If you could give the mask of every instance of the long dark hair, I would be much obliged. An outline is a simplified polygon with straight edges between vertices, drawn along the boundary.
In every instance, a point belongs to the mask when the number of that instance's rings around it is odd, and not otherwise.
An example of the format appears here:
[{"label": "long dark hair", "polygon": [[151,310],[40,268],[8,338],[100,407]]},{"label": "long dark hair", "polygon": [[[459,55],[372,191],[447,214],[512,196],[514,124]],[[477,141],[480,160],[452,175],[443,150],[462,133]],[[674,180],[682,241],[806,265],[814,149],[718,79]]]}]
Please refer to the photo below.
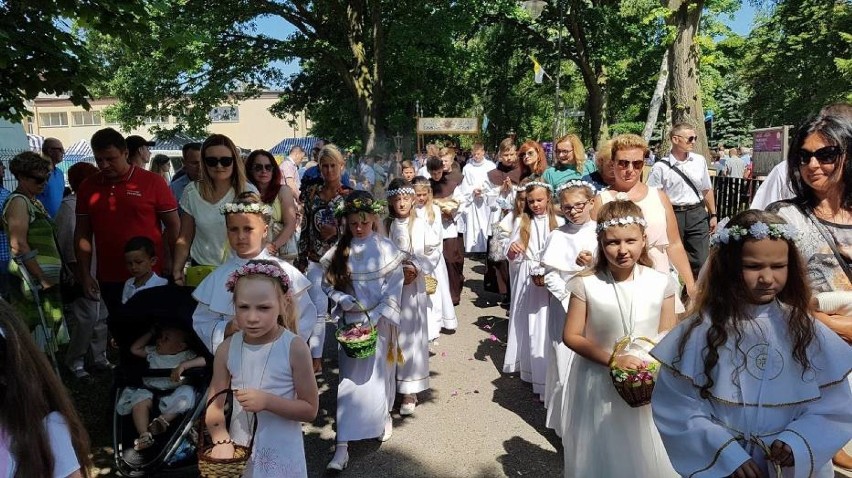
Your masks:
[{"label": "long dark hair", "polygon": [[788,179],[796,197],[796,202],[809,208],[817,206],[818,200],[813,190],[803,179],[800,168],[800,152],[807,137],[813,134],[818,134],[829,146],[838,146],[841,150],[840,156],[835,164],[836,168],[831,180],[842,183],[841,207],[847,209],[852,208],[852,162],[850,156],[852,149],[852,118],[835,114],[826,114],[818,115],[809,117],[797,131],[795,135],[788,153],[787,161],[788,169]]},{"label": "long dark hair", "polygon": [[[340,228],[342,229],[333,255],[325,276],[326,279],[336,290],[349,293],[349,290],[352,284],[351,273],[348,263],[350,252],[351,242],[353,238],[348,222],[347,218],[344,216],[339,219],[341,224]],[[365,191],[354,191],[343,199],[344,205],[348,205],[358,200],[373,200],[373,196],[369,193]],[[374,221],[373,226],[375,230],[379,225],[379,218],[374,213]]]},{"label": "long dark hair", "polygon": [[[741,321],[748,319],[748,307],[753,301],[743,276],[742,256],[743,246],[747,238],[736,240],[732,239],[726,244],[722,243],[712,249],[707,264],[707,268],[697,287],[698,293],[690,314],[689,324],[679,344],[678,362],[683,354],[690,335],[702,323],[702,315],[710,320],[710,327],[706,334],[706,354],[704,358],[704,374],[708,380],[700,388],[701,398],[708,398],[714,383],[711,373],[719,359],[718,348],[724,346],[732,333],[735,339],[735,347],[739,352],[742,339]],[[788,245],[788,272],[785,288],[775,296],[780,302],[789,306],[791,310],[788,322],[788,334],[793,342],[793,357],[807,371],[811,366],[807,354],[807,349],[816,334],[813,321],[808,315],[811,293],[806,281],[804,265],[794,241],[783,239],[772,239],[786,241]],[[727,226],[739,226],[747,229],[757,222],[768,224],[786,224],[782,218],[772,213],[756,210],[748,210],[738,214],[731,219]]]},{"label": "long dark hair", "polygon": [[267,204],[272,204],[276,199],[282,186],[282,174],[273,155],[268,151],[259,149],[251,152],[246,161],[245,167],[248,180],[260,190],[260,185],[255,181],[253,168],[259,157],[262,156],[268,158],[272,166],[272,177],[266,191],[261,194],[261,201]]},{"label": "long dark hair", "polygon": [[54,476],[55,461],[47,431],[41,424],[50,413],[58,412],[66,422],[74,450],[83,476],[88,477],[91,463],[89,456],[89,439],[65,388],[50,365],[44,353],[39,350],[21,320],[7,303],[0,301],[0,391],[0,430],[10,438],[10,451],[17,464],[16,478]]}]

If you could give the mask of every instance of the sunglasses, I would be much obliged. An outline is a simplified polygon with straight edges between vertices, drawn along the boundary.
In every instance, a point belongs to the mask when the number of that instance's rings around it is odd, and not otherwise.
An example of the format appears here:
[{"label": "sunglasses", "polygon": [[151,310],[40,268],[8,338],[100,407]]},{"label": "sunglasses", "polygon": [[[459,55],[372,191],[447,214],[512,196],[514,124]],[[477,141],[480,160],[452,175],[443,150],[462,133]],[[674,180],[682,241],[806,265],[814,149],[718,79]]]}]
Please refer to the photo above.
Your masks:
[{"label": "sunglasses", "polygon": [[626,160],[617,160],[616,165],[621,169],[628,169],[631,165],[634,170],[640,170],[645,166],[645,161],[643,160],[630,161]]},{"label": "sunglasses", "polygon": [[40,185],[44,183],[48,180],[48,177],[31,175],[26,175],[24,176],[33,181],[38,185]]},{"label": "sunglasses", "polygon": [[233,163],[235,159],[233,156],[224,156],[220,157],[204,157],[203,160],[206,166],[210,167],[214,167],[220,165],[223,167],[230,167]]},{"label": "sunglasses", "polygon": [[673,135],[679,137],[686,140],[688,143],[692,143],[696,141],[697,140],[697,136],[690,136],[688,137],[680,135]]},{"label": "sunglasses", "polygon": [[833,164],[838,160],[842,153],[841,147],[835,146],[827,146],[812,152],[802,149],[798,153],[799,161],[801,166],[807,166],[810,162],[812,158],[815,158],[819,164]]},{"label": "sunglasses", "polygon": [[272,164],[262,164],[256,163],[255,165],[254,163],[252,170],[257,173],[265,171],[270,172],[274,169]]}]

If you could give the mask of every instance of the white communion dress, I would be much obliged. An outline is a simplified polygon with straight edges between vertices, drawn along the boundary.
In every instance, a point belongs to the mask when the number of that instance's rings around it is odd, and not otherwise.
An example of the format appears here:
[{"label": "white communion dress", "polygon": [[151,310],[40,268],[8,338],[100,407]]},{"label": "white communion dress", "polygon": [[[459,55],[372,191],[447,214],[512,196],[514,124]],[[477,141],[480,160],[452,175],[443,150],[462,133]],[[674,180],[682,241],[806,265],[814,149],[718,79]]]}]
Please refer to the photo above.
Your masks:
[{"label": "white communion dress", "polygon": [[[663,478],[678,476],[671,465],[653,420],[650,406],[631,408],[619,395],[612,383],[608,367],[576,354],[568,378],[568,396],[563,409],[562,437],[566,478],[610,477]],[[658,335],[661,308],[664,300],[675,293],[668,276],[647,267],[636,265],[634,280],[614,282],[606,271],[574,278],[571,282],[571,293],[585,302],[587,309],[585,337],[605,350],[612,351],[616,342],[625,335],[625,328],[632,329],[632,336],[653,338]]]},{"label": "white communion dress", "polygon": [[[230,434],[235,443],[247,446],[250,442],[253,424],[258,421],[251,457],[243,476],[247,478],[294,478],[307,476],[304,442],[301,423],[287,419],[268,411],[261,411],[255,415],[244,411],[239,402],[234,399]],[[283,398],[296,399],[290,356],[291,343],[298,336],[285,329],[277,339],[270,343],[255,345],[244,343],[242,331],[235,333],[231,339],[227,363],[231,378],[231,389],[258,389]]]}]

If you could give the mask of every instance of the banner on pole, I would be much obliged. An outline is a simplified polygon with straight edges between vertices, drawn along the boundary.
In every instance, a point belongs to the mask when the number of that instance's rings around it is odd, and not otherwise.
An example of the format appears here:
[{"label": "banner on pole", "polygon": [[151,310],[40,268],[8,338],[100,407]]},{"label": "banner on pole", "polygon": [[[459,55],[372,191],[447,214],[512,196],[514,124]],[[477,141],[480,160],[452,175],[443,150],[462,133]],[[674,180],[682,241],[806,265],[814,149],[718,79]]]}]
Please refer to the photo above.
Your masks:
[{"label": "banner on pole", "polygon": [[477,117],[471,118],[417,118],[417,134],[469,134],[474,135],[480,133],[480,123]]}]

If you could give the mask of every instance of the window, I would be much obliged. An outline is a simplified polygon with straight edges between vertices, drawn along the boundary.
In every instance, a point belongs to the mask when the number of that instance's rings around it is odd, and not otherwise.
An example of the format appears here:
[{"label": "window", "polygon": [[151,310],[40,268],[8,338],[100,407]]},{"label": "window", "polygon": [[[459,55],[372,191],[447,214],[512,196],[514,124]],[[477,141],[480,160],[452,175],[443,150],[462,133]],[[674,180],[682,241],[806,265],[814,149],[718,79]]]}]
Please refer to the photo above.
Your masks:
[{"label": "window", "polygon": [[168,116],[158,116],[154,117],[147,117],[145,120],[145,124],[168,124]]},{"label": "window", "polygon": [[66,112],[57,112],[53,113],[39,113],[39,119],[42,127],[49,127],[68,126],[68,118]]},{"label": "window", "polygon": [[101,117],[100,112],[96,111],[82,111],[78,112],[72,112],[73,126],[96,126],[101,125]]},{"label": "window", "polygon": [[224,106],[220,107],[214,108],[209,112],[209,116],[212,122],[239,122],[239,110],[237,106]]}]

